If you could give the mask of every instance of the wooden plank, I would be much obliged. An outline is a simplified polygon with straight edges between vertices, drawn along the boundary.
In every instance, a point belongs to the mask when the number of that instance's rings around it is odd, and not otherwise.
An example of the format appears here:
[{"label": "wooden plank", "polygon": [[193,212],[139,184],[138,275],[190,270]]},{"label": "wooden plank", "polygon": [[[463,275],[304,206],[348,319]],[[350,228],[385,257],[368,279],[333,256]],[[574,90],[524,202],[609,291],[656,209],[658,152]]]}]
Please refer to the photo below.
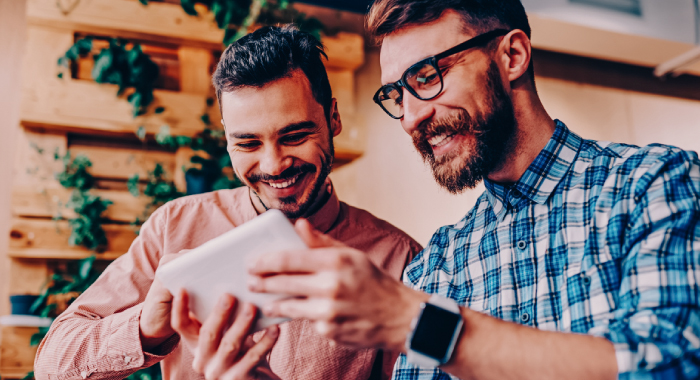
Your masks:
[{"label": "wooden plank", "polygon": [[9,290],[9,295],[20,294],[39,294],[51,271],[47,263],[43,262],[19,260],[12,260],[10,265]]},{"label": "wooden plank", "polygon": [[[154,135],[158,133],[163,125],[169,125],[172,134],[191,136],[201,131],[203,127],[200,118],[206,107],[206,96],[196,94],[180,93],[163,90],[155,90],[153,107],[165,107],[165,111],[158,115],[150,114],[133,119],[131,106],[125,99],[116,97],[117,87],[113,85],[99,84],[93,82],[74,80],[67,80],[31,87],[25,87],[22,93],[22,121],[25,125],[42,127],[65,131],[86,132],[126,135],[134,135],[141,126],[145,127],[147,134]],[[214,120],[219,117],[217,108],[212,110]]]},{"label": "wooden plank", "polygon": [[[88,255],[92,252],[82,247],[71,247],[68,242],[71,231],[68,222],[36,219],[13,218],[11,225],[9,250],[22,250],[35,249],[65,251],[74,251],[78,255]],[[111,225],[107,224],[103,226],[107,236],[108,244],[106,251],[108,253],[117,254],[126,252],[136,236],[134,227],[129,225]]]},{"label": "wooden plank", "polygon": [[178,51],[180,74],[180,90],[183,92],[198,94],[208,96],[213,93],[213,87],[211,81],[210,67],[213,59],[212,52],[207,49],[198,48],[183,46]]},{"label": "wooden plank", "polygon": [[19,375],[24,375],[33,370],[33,364],[37,349],[37,347],[30,347],[30,339],[33,334],[38,332],[38,328],[26,327],[0,326],[0,374],[4,378],[19,378]]},{"label": "wooden plank", "polygon": [[[66,218],[73,218],[76,214],[64,207],[70,197],[71,191],[64,188],[35,188],[23,186],[14,186],[12,197],[12,215],[18,217],[28,217],[51,218],[59,214]],[[114,202],[103,214],[106,220],[124,222],[133,222],[138,218],[142,218],[148,199],[144,197],[135,198],[131,193],[125,191],[103,190],[92,190],[93,194]]]},{"label": "wooden plank", "polygon": [[[146,7],[133,0],[101,0],[81,1],[69,14],[63,14],[57,6],[55,0],[28,0],[27,12],[29,24],[57,27],[72,31],[102,35],[117,35],[122,37],[202,47],[212,50],[222,49],[223,32],[216,27],[210,12],[202,11],[198,17],[188,16],[178,4],[159,3],[153,2]],[[329,59],[327,67],[356,70],[364,63],[364,42],[361,35],[341,32],[334,36],[324,36],[323,42],[326,46]]]},{"label": "wooden plank", "polygon": [[341,116],[347,114],[354,114],[357,112],[355,96],[355,92],[354,73],[349,70],[337,70],[329,69],[327,71],[330,84],[332,89],[333,97],[337,99],[339,110],[341,112]]},{"label": "wooden plank", "polygon": [[8,249],[8,257],[9,257],[17,261],[37,261],[42,262],[46,260],[80,260],[95,255],[97,260],[108,261],[113,261],[127,252],[109,252],[97,253],[86,251],[62,249],[58,250],[54,249]]},{"label": "wooden plank", "polygon": [[147,178],[148,172],[153,170],[157,163],[161,164],[170,176],[175,167],[175,155],[171,153],[159,151],[150,151],[138,149],[101,147],[80,145],[71,145],[69,149],[73,156],[84,155],[88,157],[92,163],[90,170],[91,174],[99,178],[120,179],[126,180],[136,174],[140,175],[141,180]]},{"label": "wooden plank", "polygon": [[322,41],[325,46],[328,58],[327,67],[342,70],[356,70],[363,65],[365,61],[364,42],[362,36],[350,33],[340,32],[334,36],[323,36]]},{"label": "wooden plank", "polygon": [[67,145],[67,139],[65,134],[50,131],[34,130],[26,130],[20,130],[17,137],[15,161],[14,162],[14,175],[13,179],[14,183],[32,187],[56,187],[60,186],[55,179],[55,173],[61,170],[61,163],[54,160],[54,155],[57,151],[61,155],[65,154]]},{"label": "wooden plank", "polygon": [[[164,90],[153,91],[155,99],[152,107],[164,106],[166,111],[158,115],[150,114],[133,119],[131,106],[124,97],[116,98],[117,86],[67,78],[60,79],[56,77],[57,70],[56,61],[73,43],[72,33],[45,27],[29,26],[28,31],[27,54],[22,94],[21,120],[24,125],[44,127],[65,131],[73,131],[128,135],[134,135],[140,126],[144,126],[149,134],[157,134],[163,125],[169,125],[173,134],[194,135],[203,128],[200,118],[206,108],[206,95],[181,93]],[[212,110],[213,121],[220,117],[216,108]]]},{"label": "wooden plank", "polygon": [[187,44],[212,48],[221,48],[223,37],[223,32],[217,28],[210,13],[204,12],[198,17],[189,16],[182,9],[180,5],[174,4],[152,2],[146,7],[136,1],[122,0],[102,0],[80,1],[72,11],[65,15],[58,7],[55,0],[28,0],[27,11],[29,24],[50,25],[81,32],[105,35],[117,35],[127,38],[132,38],[161,41],[180,44]]}]

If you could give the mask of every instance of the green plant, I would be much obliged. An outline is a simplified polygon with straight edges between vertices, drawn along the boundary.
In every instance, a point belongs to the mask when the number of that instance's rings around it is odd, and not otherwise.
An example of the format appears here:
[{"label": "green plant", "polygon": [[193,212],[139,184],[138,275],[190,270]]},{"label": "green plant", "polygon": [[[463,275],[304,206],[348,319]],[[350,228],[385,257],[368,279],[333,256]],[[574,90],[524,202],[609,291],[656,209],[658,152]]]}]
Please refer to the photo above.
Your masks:
[{"label": "green plant", "polygon": [[127,184],[128,190],[133,196],[138,197],[144,195],[150,199],[141,217],[137,218],[134,224],[139,225],[148,218],[153,211],[164,204],[172,200],[186,195],[178,191],[174,183],[166,178],[166,172],[160,163],[157,163],[154,169],[148,173],[148,178],[142,194],[140,184],[140,178],[137,173],[128,179]]},{"label": "green plant", "polygon": [[[87,170],[93,165],[87,157],[80,155],[73,158],[68,151],[63,157],[56,152],[53,157],[62,162],[62,170],[56,174],[56,178],[62,186],[73,191],[65,207],[72,210],[76,216],[67,220],[72,230],[69,239],[69,244],[73,246],[81,246],[99,252],[108,244],[105,232],[102,226],[102,215],[113,202],[91,194],[90,191],[95,184],[95,179]],[[59,214],[54,219],[62,219]]]},{"label": "green plant", "polygon": [[[122,96],[129,88],[134,90],[127,97],[128,102],[132,105],[132,112],[134,117],[145,114],[154,98],[153,94],[154,84],[159,75],[159,68],[141,48],[140,44],[133,44],[130,49],[126,40],[113,38],[109,42],[109,46],[93,56],[94,66],[91,74],[93,79],[98,83],[114,84],[118,86],[117,96]],[[58,61],[59,67],[70,68],[70,64],[85,56],[91,52],[93,47],[93,37],[86,37],[77,41]],[[63,78],[63,72],[59,72],[58,77]]]},{"label": "green plant", "polygon": [[[39,297],[32,305],[30,311],[32,314],[48,318],[54,318],[63,311],[83,292],[99,277],[100,273],[94,268],[94,264],[96,257],[94,255],[84,259],[67,263],[65,269],[56,271],[47,280],[40,293]],[[32,335],[29,343],[33,346],[38,345],[48,332],[49,328],[39,328],[39,332]]]}]

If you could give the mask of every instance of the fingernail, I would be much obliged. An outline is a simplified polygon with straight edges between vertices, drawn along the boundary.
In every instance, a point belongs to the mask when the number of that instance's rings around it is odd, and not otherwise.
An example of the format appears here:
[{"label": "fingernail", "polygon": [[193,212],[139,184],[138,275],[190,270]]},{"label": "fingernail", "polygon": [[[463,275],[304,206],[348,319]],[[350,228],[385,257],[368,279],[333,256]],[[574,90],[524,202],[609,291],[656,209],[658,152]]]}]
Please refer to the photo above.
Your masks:
[{"label": "fingernail", "polygon": [[279,330],[277,326],[272,326],[267,329],[266,334],[268,334],[273,338],[277,336],[279,332]]},{"label": "fingernail", "polygon": [[254,291],[255,291],[259,290],[260,286],[260,280],[258,277],[252,276],[247,279],[247,283],[249,290]]},{"label": "fingernail", "polygon": [[253,261],[248,262],[247,267],[248,272],[250,273],[254,273],[256,268],[256,260],[251,260]]},{"label": "fingernail", "polygon": [[274,306],[270,304],[266,305],[265,304],[262,308],[262,312],[267,316],[274,316]]},{"label": "fingernail", "polygon": [[231,303],[230,298],[225,295],[224,295],[220,297],[218,305],[220,309],[225,310],[229,309],[231,307]]}]

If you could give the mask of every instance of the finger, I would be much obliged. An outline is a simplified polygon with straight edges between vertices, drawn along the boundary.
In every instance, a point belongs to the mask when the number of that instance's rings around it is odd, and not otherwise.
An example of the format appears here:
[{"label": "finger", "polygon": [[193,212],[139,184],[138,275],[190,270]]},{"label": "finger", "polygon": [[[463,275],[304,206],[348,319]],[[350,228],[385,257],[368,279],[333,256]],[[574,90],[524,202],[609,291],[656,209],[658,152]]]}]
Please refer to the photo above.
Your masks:
[{"label": "finger", "polygon": [[243,379],[254,372],[260,363],[271,350],[275,343],[279,334],[279,327],[275,325],[267,328],[262,339],[249,350],[245,354],[236,364],[228,370],[222,378],[226,380]]},{"label": "finger", "polygon": [[284,251],[270,252],[262,255],[251,261],[247,271],[254,275],[271,275],[281,273],[312,273],[327,269],[336,269],[348,264],[348,260],[347,247],[340,248],[336,247],[320,248],[306,250]]},{"label": "finger", "polygon": [[310,297],[323,297],[334,298],[339,295],[341,286],[337,280],[338,276],[333,272],[326,271],[313,274],[284,275],[282,274],[265,277],[254,276],[250,276],[248,280],[248,287],[250,291],[260,293],[286,294],[291,296]]},{"label": "finger", "polygon": [[207,378],[216,379],[229,368],[233,365],[236,359],[242,351],[243,346],[257,314],[257,310],[253,304],[242,304],[240,313],[236,317],[236,319],[230,329],[224,334],[214,359],[207,368]]},{"label": "finger", "polygon": [[293,319],[303,318],[313,321],[323,320],[326,321],[335,321],[341,319],[342,315],[337,302],[322,298],[310,298],[306,299],[290,299],[277,301],[266,305],[262,308],[263,313],[269,317],[281,317]]},{"label": "finger", "polygon": [[200,333],[193,363],[193,369],[202,375],[206,369],[206,366],[216,353],[220,342],[223,331],[230,318],[231,312],[237,300],[230,295],[224,294],[219,299],[217,305],[200,329]]},{"label": "finger", "polygon": [[171,314],[171,326],[181,337],[189,345],[191,349],[195,347],[197,343],[201,324],[189,310],[189,296],[185,290],[182,288],[174,298]]},{"label": "finger", "polygon": [[298,219],[294,226],[297,233],[307,245],[310,248],[335,247],[344,247],[346,245],[318,231],[305,219]]}]

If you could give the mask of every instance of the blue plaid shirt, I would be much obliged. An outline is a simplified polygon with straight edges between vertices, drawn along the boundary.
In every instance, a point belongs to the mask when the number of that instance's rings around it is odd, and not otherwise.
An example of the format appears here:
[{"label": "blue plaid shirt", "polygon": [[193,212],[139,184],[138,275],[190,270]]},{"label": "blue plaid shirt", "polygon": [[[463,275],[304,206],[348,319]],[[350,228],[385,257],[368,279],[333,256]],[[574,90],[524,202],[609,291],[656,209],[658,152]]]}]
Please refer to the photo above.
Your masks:
[{"label": "blue plaid shirt", "polygon": [[[629,145],[583,140],[558,120],[555,134],[517,183],[507,186],[485,180],[486,189],[472,210],[457,224],[440,228],[427,246],[405,269],[404,282],[414,289],[446,296],[471,309],[505,320],[546,330],[589,334],[606,338],[614,344],[621,379],[639,379],[700,378],[700,180],[700,162],[696,153],[656,144],[641,148]],[[394,367],[394,379],[450,379],[448,375],[438,369],[413,367],[402,354]]]}]

